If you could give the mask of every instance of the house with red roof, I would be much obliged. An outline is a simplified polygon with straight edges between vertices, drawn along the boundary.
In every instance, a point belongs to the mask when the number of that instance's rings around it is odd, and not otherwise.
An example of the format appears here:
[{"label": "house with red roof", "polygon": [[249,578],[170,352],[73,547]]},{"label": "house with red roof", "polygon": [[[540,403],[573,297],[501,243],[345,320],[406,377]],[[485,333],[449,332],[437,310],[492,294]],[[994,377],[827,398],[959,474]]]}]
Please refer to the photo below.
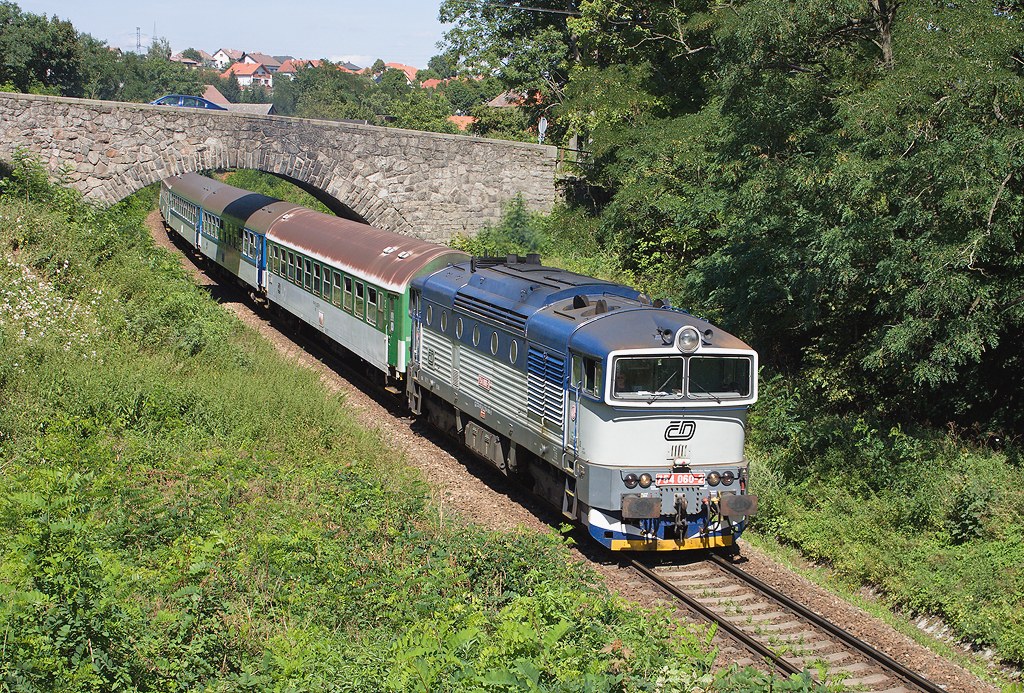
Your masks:
[{"label": "house with red roof", "polygon": [[221,78],[234,77],[242,88],[250,87],[259,84],[269,89],[272,89],[272,82],[273,78],[271,72],[261,64],[244,63],[240,62],[233,64],[221,74]]},{"label": "house with red roof", "polygon": [[308,61],[297,59],[288,59],[283,62],[275,74],[277,76],[293,79],[299,70],[310,66]]},{"label": "house with red roof", "polygon": [[207,85],[202,95],[203,98],[211,102],[225,107],[230,104],[227,98],[217,89],[212,85]]},{"label": "house with red roof", "polygon": [[385,68],[398,70],[404,73],[408,84],[412,85],[416,83],[416,75],[419,70],[418,68],[402,64],[400,63],[390,62],[385,64]]},{"label": "house with red roof", "polygon": [[448,117],[448,120],[454,123],[460,131],[465,131],[471,127],[478,119],[474,116],[462,115],[453,115]]}]

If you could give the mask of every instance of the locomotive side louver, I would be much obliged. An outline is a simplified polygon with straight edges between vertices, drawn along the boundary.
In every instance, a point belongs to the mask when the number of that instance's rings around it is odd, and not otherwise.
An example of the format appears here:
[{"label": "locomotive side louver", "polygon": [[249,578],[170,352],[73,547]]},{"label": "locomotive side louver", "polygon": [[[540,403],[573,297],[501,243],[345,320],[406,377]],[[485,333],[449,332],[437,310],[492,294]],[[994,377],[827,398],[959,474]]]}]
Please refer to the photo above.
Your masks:
[{"label": "locomotive side louver", "polygon": [[541,351],[531,347],[528,351],[527,364],[527,409],[535,418],[542,419],[554,426],[561,427],[563,418],[563,387],[565,362],[562,358]]},{"label": "locomotive side louver", "polygon": [[488,301],[459,292],[454,299],[454,307],[456,311],[461,311],[469,315],[475,316],[507,328],[511,332],[521,335],[525,335],[525,328],[528,316],[513,310],[496,305]]}]

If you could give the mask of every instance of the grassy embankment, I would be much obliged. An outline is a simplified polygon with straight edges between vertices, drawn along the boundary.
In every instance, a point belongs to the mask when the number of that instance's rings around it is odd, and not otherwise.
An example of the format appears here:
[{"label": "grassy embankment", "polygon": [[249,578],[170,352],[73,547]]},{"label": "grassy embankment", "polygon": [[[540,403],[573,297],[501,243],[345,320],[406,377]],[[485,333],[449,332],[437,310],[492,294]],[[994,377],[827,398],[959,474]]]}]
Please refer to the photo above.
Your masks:
[{"label": "grassy embankment", "polygon": [[153,247],[141,221],[156,195],[151,190],[106,213],[87,209],[69,192],[49,187],[32,166],[21,168],[0,203],[0,580],[0,686],[14,690],[174,690],[191,689],[549,691],[808,690],[806,682],[770,683],[754,672],[711,672],[706,634],[676,626],[663,614],[640,611],[609,595],[591,572],[570,562],[561,538],[440,525],[422,480],[347,412],[342,398],[326,394],[315,375],[283,360],[190,282],[174,256]]},{"label": "grassy embankment", "polygon": [[864,584],[875,587],[884,603],[913,615],[939,615],[952,629],[953,635],[995,650],[998,657],[1020,664],[1024,659],[1024,502],[1018,452],[1012,447],[996,451],[959,436],[955,431],[903,430],[865,413],[859,416],[813,415],[813,403],[801,401],[788,381],[776,377],[767,381],[751,422],[752,483],[762,500],[754,531],[798,548],[805,557],[829,565],[836,581],[848,590]]}]

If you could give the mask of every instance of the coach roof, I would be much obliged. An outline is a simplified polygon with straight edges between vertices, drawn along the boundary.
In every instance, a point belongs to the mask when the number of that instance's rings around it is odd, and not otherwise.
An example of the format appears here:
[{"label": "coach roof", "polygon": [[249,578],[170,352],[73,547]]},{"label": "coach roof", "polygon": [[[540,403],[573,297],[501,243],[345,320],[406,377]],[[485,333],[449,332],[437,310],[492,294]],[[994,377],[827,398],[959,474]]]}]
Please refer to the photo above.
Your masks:
[{"label": "coach roof", "polygon": [[357,222],[327,215],[304,208],[297,207],[281,216],[270,225],[268,239],[290,247],[312,257],[340,267],[345,270],[379,282],[383,287],[402,292],[411,279],[426,270],[440,268],[446,264],[469,260],[467,254],[450,248],[377,228]]}]

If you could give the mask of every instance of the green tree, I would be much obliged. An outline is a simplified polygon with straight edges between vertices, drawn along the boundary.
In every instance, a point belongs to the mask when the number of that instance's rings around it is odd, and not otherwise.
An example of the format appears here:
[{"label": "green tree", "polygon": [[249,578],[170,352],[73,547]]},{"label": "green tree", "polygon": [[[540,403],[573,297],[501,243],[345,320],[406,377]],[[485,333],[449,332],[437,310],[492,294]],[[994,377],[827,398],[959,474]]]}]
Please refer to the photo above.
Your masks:
[{"label": "green tree", "polygon": [[374,111],[366,105],[367,97],[373,82],[360,75],[354,75],[340,71],[330,61],[324,61],[318,66],[301,70],[297,73],[294,84],[296,95],[295,114],[301,117],[333,119],[360,119],[373,120]]},{"label": "green tree", "polygon": [[163,37],[154,37],[148,49],[147,56],[152,59],[159,59],[168,60],[172,54],[172,49],[168,40]]},{"label": "green tree", "polygon": [[57,18],[23,12],[14,2],[0,2],[0,55],[4,56],[0,64],[0,83],[9,83],[22,92],[34,91],[74,96],[81,96],[83,92],[83,75],[82,54],[77,32],[71,23]]},{"label": "green tree", "polygon": [[579,0],[539,0],[530,3],[530,9],[512,7],[506,4],[480,3],[473,0],[443,0],[439,13],[440,21],[454,25],[444,35],[445,56],[458,63],[460,70],[475,74],[495,74],[505,88],[534,97],[537,93],[547,102],[559,102],[569,77],[571,65],[580,59],[576,38],[567,25],[566,18],[580,10]]},{"label": "green tree", "polygon": [[436,75],[440,79],[447,79],[455,77],[457,73],[458,60],[447,54],[441,54],[431,57],[428,63],[428,69]]},{"label": "green tree", "polygon": [[280,115],[293,115],[296,113],[299,94],[299,85],[292,79],[279,76],[275,77],[273,95],[272,101],[276,112]]},{"label": "green tree", "polygon": [[392,124],[397,127],[411,129],[455,134],[459,132],[457,126],[448,119],[452,114],[452,106],[442,94],[417,89],[411,91],[402,98],[392,100],[392,114],[395,119]]}]

